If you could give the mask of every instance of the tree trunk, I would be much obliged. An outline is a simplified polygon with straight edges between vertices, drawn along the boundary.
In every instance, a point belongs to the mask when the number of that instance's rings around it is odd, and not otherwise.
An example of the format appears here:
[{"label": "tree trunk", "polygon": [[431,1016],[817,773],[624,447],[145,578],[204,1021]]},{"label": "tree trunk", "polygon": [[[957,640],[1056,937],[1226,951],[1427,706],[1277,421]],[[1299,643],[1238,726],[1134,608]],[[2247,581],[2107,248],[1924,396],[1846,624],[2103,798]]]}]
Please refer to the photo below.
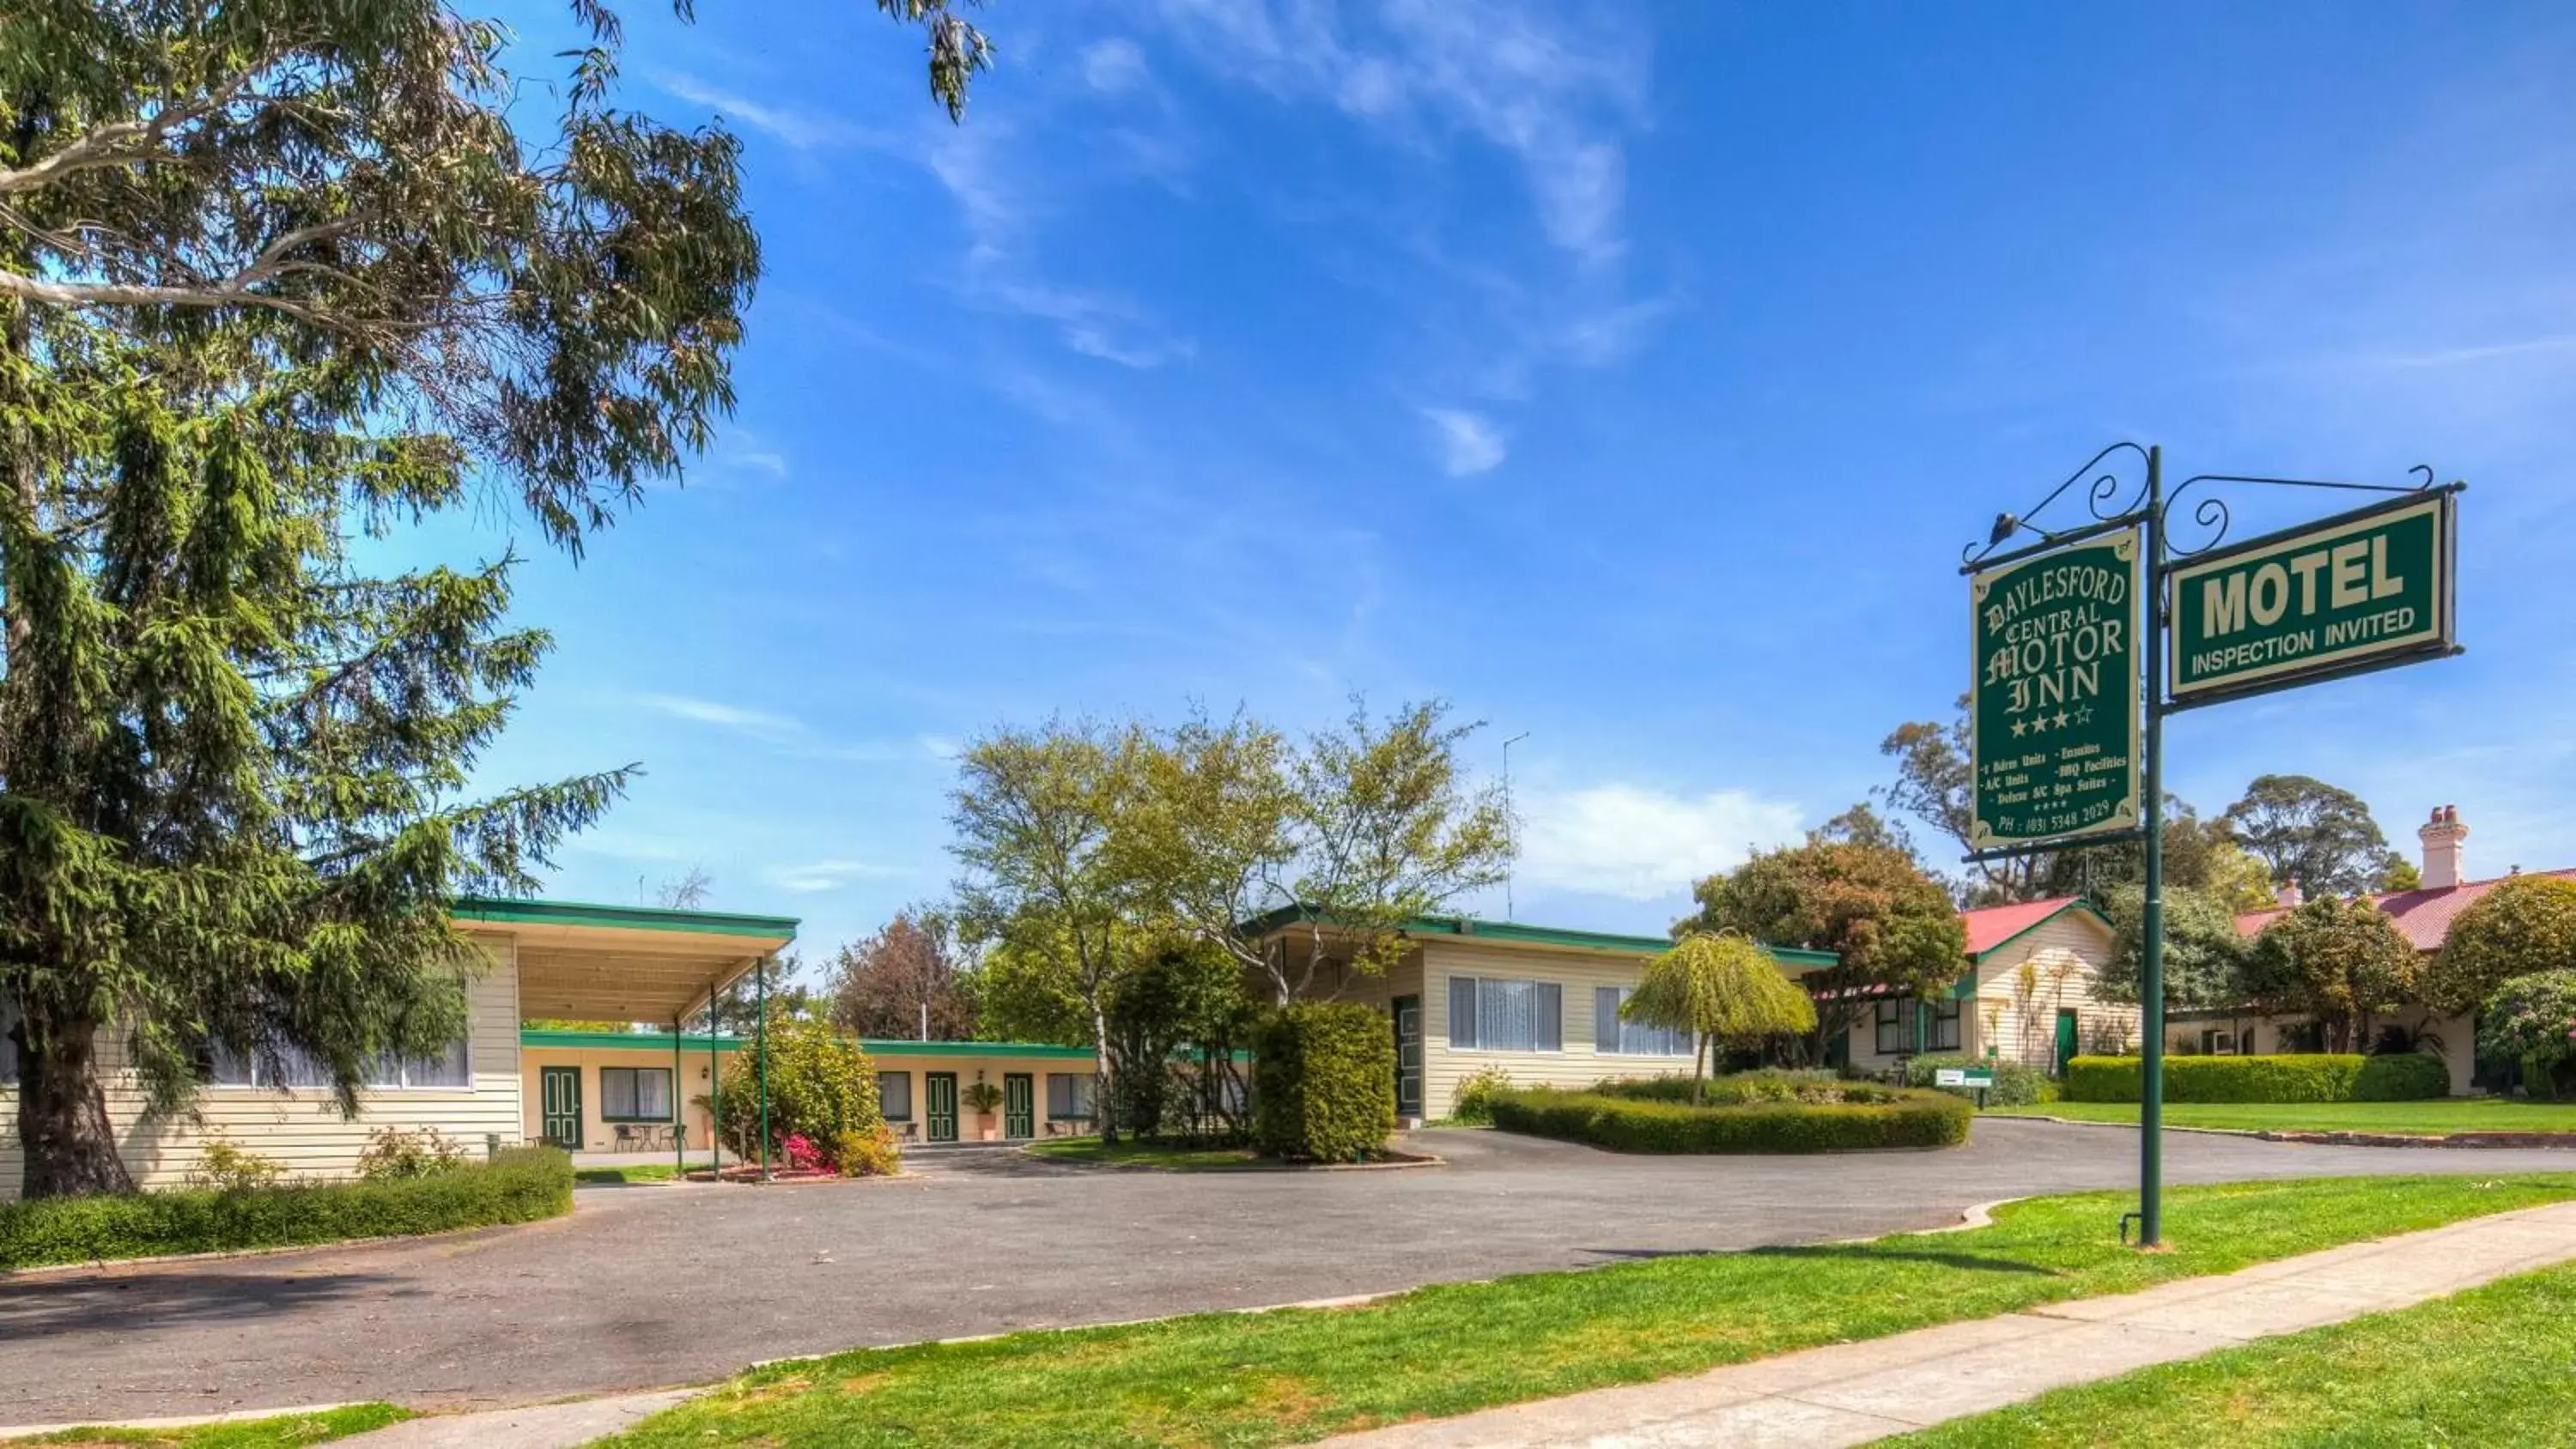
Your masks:
[{"label": "tree trunk", "polygon": [[1695,1043],[1693,1094],[1692,1103],[1695,1108],[1704,1104],[1705,1061],[1709,1050],[1708,1038],[1701,1035]]},{"label": "tree trunk", "polygon": [[87,1013],[64,1011],[31,995],[23,1000],[18,1092],[20,1141],[23,1145],[22,1198],[29,1200],[47,1197],[134,1191],[134,1183],[120,1157],[97,1070],[96,1039],[102,1023]]},{"label": "tree trunk", "polygon": [[1114,1057],[1107,1026],[1105,1010],[1094,1000],[1093,1011],[1099,1070],[1094,1091],[1094,1106],[1100,1126],[1101,1139],[1104,1145],[1113,1145],[1118,1141]]}]

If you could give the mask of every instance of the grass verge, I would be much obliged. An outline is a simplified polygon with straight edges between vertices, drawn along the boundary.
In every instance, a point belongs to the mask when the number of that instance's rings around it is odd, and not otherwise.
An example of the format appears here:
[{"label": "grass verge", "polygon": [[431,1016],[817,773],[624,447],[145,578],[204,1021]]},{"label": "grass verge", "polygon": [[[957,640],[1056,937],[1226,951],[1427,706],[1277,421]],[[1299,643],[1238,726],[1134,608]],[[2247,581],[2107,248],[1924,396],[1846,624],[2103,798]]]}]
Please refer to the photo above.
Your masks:
[{"label": "grass verge", "polygon": [[1098,1138],[1074,1138],[1031,1143],[1026,1150],[1033,1155],[1055,1161],[1103,1165],[1135,1166],[1174,1171],[1201,1171],[1239,1169],[1259,1165],[1264,1161],[1249,1147],[1185,1147],[1130,1141],[1105,1146]]},{"label": "grass verge", "polygon": [[[668,1163],[634,1165],[575,1167],[573,1180],[580,1185],[644,1184],[669,1182],[677,1175],[674,1164]],[[688,1165],[690,1171],[707,1171],[711,1169],[711,1161],[704,1159],[692,1160]]]},{"label": "grass verge", "polygon": [[2202,1449],[2209,1445],[2465,1445],[2564,1449],[2576,1412],[2576,1267],[2561,1267],[2507,1279],[2427,1304],[2273,1339],[2042,1396],[2031,1402],[1880,1442],[1878,1449],[2002,1449],[2007,1446],[2096,1446],[2102,1449]]},{"label": "grass verge", "polygon": [[295,1449],[375,1430],[414,1417],[413,1412],[391,1404],[370,1403],[305,1414],[293,1414],[179,1428],[84,1427],[26,1439],[2,1441],[12,1445],[132,1446],[136,1449]]},{"label": "grass verge", "polygon": [[[2171,1254],[2141,1255],[2118,1245],[2113,1223],[2130,1198],[2104,1192],[2022,1202],[1999,1209],[1994,1226],[1966,1232],[1658,1260],[1422,1289],[1358,1308],[1190,1317],[1134,1326],[1017,1334],[981,1342],[861,1351],[756,1369],[710,1395],[651,1418],[612,1442],[627,1446],[1019,1446],[1266,1445],[1682,1374],[1773,1354],[2241,1268],[2251,1263],[2576,1196],[2574,1173],[2475,1180],[2460,1178],[2340,1179],[2173,1189],[2166,1200]],[[1603,1246],[1617,1244],[1616,1224],[1604,1224]]]},{"label": "grass verge", "polygon": [[[2576,1103],[2537,1103],[2500,1098],[2453,1098],[2423,1101],[2290,1103],[2165,1103],[2164,1122],[2171,1126],[2263,1131],[2374,1132],[2398,1135],[2435,1136],[2466,1132],[2576,1133]],[[2140,1110],[2137,1103],[2060,1102],[2024,1107],[1995,1109],[1990,1115],[2033,1115],[2135,1125]]]}]

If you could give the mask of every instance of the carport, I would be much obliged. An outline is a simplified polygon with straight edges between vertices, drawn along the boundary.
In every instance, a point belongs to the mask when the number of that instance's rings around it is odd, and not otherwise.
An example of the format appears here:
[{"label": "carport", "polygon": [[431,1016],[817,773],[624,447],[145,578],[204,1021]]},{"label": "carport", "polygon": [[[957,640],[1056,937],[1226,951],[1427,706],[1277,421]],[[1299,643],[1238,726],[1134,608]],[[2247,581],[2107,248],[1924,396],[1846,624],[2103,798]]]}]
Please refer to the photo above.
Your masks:
[{"label": "carport", "polygon": [[[766,1010],[770,963],[795,937],[798,922],[791,918],[706,911],[470,897],[457,901],[453,917],[468,930],[479,924],[505,930],[512,940],[517,975],[520,1018],[669,1025],[672,1042],[671,1110],[675,1124],[683,1119],[681,1095],[687,1022],[705,1018],[710,1083],[721,1081],[714,1056],[714,1007],[749,980],[757,1002],[754,1052],[761,1124],[761,1174],[768,1173]],[[675,1165],[685,1169],[685,1135],[674,1132]],[[712,1148],[721,1169],[721,1120]]]}]

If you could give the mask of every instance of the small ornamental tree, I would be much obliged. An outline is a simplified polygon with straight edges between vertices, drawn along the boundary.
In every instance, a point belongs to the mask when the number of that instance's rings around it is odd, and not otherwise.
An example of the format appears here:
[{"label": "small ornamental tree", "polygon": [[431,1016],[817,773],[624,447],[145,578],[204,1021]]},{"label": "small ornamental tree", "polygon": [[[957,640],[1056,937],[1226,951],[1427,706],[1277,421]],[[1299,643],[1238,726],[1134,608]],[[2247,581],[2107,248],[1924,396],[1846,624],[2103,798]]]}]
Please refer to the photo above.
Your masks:
[{"label": "small ornamental tree", "polygon": [[1708,1060],[1720,1048],[1752,1048],[1776,1036],[1811,1031],[1817,1022],[1814,1003],[1758,945],[1742,935],[1693,933],[1649,963],[1638,987],[1619,1008],[1623,1020],[1694,1034],[1692,1105],[1701,1104]]},{"label": "small ornamental tree", "polygon": [[1858,988],[1883,987],[1905,996],[1928,998],[1951,986],[1968,967],[1963,927],[1949,894],[1900,849],[1817,839],[1804,845],[1756,853],[1733,873],[1702,879],[1693,889],[1702,909],[1676,926],[1677,933],[1735,931],[1765,944],[1836,952],[1838,965],[1806,974],[1798,984],[1819,996],[1812,1044],[1817,1055],[1854,1024],[1862,1000]]},{"label": "small ornamental tree", "polygon": [[2478,1048],[2482,1058],[2522,1063],[2527,1088],[2536,1096],[2545,1095],[2557,1100],[2576,1099],[2576,969],[2559,969],[2514,977],[2502,982],[2485,1003],[2479,1017]]},{"label": "small ornamental tree", "polygon": [[[782,1144],[790,1137],[803,1137],[828,1155],[849,1133],[872,1133],[883,1121],[873,1062],[856,1043],[838,1035],[828,1024],[808,1019],[773,1018],[766,1030],[768,1120],[772,1161],[783,1160]],[[727,1147],[743,1157],[760,1156],[761,1092],[760,1052],[754,1043],[748,1043],[725,1063],[716,1101]]]},{"label": "small ornamental tree", "polygon": [[2325,897],[2301,905],[2272,922],[2255,942],[2249,962],[2249,983],[2279,1011],[2307,1011],[2327,1023],[2329,1052],[2350,1052],[2367,1043],[2369,1015],[2413,1000],[2420,972],[2419,954],[2382,911],[2365,899]]},{"label": "small ornamental tree", "polygon": [[[2249,944],[2237,928],[2235,903],[2210,890],[2169,889],[2165,894],[2163,976],[2166,1006],[2194,1009],[2230,1009],[2248,1004],[2251,996],[2245,976]],[[2104,997],[2125,1002],[2138,1002],[2143,935],[2143,889],[2123,884],[2106,892],[2101,903],[2114,928],[2113,949],[2099,976],[2099,990]]]},{"label": "small ornamental tree", "polygon": [[2493,997],[2507,980],[2537,973],[2576,969],[2576,881],[2560,877],[2526,876],[2500,882],[2460,912],[2425,974],[2424,993],[2427,1002],[2447,1014],[2468,1014]]}]

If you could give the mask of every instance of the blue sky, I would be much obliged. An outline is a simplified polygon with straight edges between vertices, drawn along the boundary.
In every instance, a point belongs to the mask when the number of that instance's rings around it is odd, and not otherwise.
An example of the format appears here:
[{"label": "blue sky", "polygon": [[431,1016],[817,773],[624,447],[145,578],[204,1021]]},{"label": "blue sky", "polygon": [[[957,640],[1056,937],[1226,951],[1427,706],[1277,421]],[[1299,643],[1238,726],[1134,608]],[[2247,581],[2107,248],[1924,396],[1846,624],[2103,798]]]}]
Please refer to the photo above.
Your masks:
[{"label": "blue sky", "polygon": [[[1517,915],[1550,923],[1654,932],[1682,910],[1688,881],[1833,814],[1887,778],[1876,743],[1899,720],[1945,714],[1968,673],[1960,546],[2114,438],[2162,442],[2171,468],[2398,480],[2418,461],[2465,479],[2461,659],[2188,715],[2172,726],[2168,783],[2212,813],[2258,771],[2310,772],[2361,791],[2403,849],[2431,805],[2460,805],[2474,873],[2576,862],[2576,172],[2576,11],[2562,5],[1878,5],[997,0],[979,15],[1003,54],[954,128],[923,97],[916,39],[861,4],[705,0],[693,27],[632,0],[625,100],[664,119],[734,128],[768,265],[736,371],[740,411],[686,481],[565,562],[498,508],[440,527],[433,546],[469,558],[521,541],[521,617],[554,629],[560,647],[486,774],[495,783],[636,760],[649,772],[613,817],[563,854],[555,892],[621,901],[700,863],[721,907],[801,915],[810,957],[947,888],[945,801],[957,744],[998,722],[1245,708],[1292,729],[1331,722],[1355,689],[1384,705],[1435,694],[1488,725],[1470,756],[1489,775],[1508,735],[1524,832]],[[550,75],[562,7],[529,0],[517,64]],[[2261,499],[2240,530],[2294,516]]]}]

